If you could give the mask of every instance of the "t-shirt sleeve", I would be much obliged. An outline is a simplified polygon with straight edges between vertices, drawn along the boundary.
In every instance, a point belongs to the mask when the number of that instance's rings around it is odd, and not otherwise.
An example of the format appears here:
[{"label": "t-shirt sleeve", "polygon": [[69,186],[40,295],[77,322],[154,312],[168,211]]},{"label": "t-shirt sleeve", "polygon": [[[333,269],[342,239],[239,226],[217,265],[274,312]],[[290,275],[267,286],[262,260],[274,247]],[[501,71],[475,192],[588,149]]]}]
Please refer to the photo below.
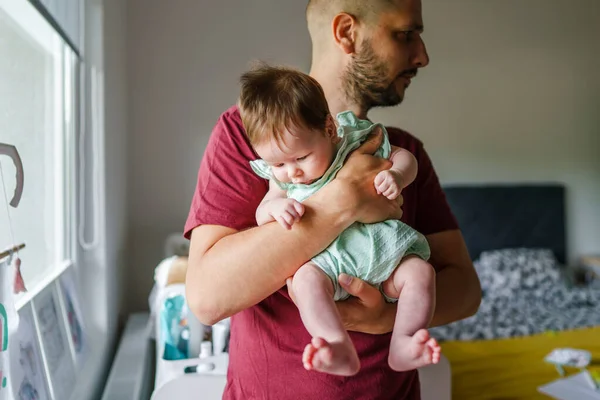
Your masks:
[{"label": "t-shirt sleeve", "polygon": [[420,142],[417,151],[417,157],[419,172],[418,176],[415,182],[417,186],[418,207],[416,209],[416,221],[415,226],[418,231],[425,235],[436,233],[448,230],[458,229],[458,224],[456,219],[452,212],[438,178],[430,158]]},{"label": "t-shirt sleeve", "polygon": [[250,165],[250,161],[256,158],[255,154],[247,141],[243,127],[238,113],[229,111],[222,115],[213,130],[200,165],[197,183],[184,231],[184,236],[189,239],[194,228],[204,224],[226,226],[237,230],[241,230],[256,226],[255,213],[257,208],[268,189],[268,182],[255,174]]}]

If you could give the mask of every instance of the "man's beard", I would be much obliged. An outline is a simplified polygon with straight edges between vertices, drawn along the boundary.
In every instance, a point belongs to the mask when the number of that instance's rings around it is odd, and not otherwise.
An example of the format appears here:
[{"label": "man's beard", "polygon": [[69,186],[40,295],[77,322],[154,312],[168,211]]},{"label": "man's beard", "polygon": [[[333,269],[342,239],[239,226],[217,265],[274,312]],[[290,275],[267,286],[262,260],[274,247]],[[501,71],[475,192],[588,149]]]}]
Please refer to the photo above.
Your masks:
[{"label": "man's beard", "polygon": [[360,52],[355,55],[351,63],[343,74],[342,81],[343,89],[347,99],[364,110],[368,110],[374,107],[385,107],[394,106],[400,104],[403,99],[403,95],[398,92],[395,81],[388,82],[389,70],[385,62],[376,55],[370,42],[365,42]]}]

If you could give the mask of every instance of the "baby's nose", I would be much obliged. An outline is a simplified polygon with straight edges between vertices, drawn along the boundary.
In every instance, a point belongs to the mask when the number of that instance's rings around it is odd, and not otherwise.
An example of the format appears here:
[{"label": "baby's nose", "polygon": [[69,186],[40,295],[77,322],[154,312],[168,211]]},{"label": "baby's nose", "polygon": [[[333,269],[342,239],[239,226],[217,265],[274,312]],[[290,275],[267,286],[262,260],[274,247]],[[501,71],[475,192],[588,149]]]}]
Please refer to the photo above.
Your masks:
[{"label": "baby's nose", "polygon": [[302,173],[301,169],[294,167],[292,167],[288,170],[288,174],[290,178],[296,177],[302,174]]}]

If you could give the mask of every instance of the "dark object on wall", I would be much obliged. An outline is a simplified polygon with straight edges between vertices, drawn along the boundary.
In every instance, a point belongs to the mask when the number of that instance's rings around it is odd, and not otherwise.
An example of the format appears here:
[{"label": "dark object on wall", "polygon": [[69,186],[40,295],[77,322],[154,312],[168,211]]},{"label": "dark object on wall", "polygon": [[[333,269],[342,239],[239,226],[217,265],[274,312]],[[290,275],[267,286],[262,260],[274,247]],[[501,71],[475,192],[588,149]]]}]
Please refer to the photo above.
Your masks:
[{"label": "dark object on wall", "polygon": [[449,204],[457,218],[472,259],[476,260],[483,251],[519,247],[551,249],[560,263],[565,264],[567,256],[565,226],[565,188],[559,184],[544,184],[502,185],[449,185],[444,188]]}]

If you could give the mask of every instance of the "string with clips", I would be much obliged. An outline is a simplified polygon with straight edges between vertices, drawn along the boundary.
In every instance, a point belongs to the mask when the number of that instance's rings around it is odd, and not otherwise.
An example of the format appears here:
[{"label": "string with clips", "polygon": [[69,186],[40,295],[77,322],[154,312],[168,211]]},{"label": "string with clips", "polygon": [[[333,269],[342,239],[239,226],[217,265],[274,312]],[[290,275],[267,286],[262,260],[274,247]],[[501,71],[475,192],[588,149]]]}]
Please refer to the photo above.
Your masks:
[{"label": "string with clips", "polygon": [[[16,271],[14,286],[14,293],[16,294],[27,290],[26,289],[20,272],[21,260],[19,257],[19,251],[26,247],[24,243],[14,245],[15,241],[14,234],[9,205],[15,208],[18,206],[23,192],[24,177],[22,161],[15,146],[6,144],[0,143],[0,155],[6,155],[10,157],[16,168],[16,186],[14,195],[9,203],[2,165],[0,161],[0,178],[2,182],[2,186],[5,200],[9,231],[11,240],[13,245],[0,253],[0,261],[8,257],[8,265],[14,264]],[[13,255],[15,257],[13,262]]]}]

